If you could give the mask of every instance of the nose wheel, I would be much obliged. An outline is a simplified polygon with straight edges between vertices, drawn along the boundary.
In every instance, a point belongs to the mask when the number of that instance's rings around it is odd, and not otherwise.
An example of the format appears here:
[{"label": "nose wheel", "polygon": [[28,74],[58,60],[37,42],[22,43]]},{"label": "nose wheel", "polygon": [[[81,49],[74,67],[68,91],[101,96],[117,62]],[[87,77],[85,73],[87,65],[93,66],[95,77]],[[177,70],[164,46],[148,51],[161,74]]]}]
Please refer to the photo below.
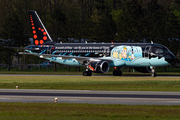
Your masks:
[{"label": "nose wheel", "polygon": [[157,73],[155,71],[155,67],[150,67],[152,72],[151,76],[154,77],[158,76],[157,75]]},{"label": "nose wheel", "polygon": [[156,77],[157,76],[157,72],[156,74],[155,72],[151,74],[152,77]]}]

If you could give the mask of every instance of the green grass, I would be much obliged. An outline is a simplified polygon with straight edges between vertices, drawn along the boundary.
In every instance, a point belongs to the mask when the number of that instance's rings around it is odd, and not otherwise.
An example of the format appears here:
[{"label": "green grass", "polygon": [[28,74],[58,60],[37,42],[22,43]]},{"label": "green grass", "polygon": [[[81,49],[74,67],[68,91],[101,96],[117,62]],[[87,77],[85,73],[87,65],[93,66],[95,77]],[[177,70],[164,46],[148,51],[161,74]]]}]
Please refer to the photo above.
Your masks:
[{"label": "green grass", "polygon": [[[23,70],[24,69],[20,69],[17,67],[11,67],[10,71],[7,71],[7,67],[0,67],[0,74],[27,74],[44,75],[82,75],[82,73],[85,69],[84,67],[80,67],[80,71],[79,73],[77,67],[70,67],[70,71],[68,73],[68,66],[58,66],[56,72],[54,72],[54,67],[40,67],[40,70],[39,67],[32,67],[32,70],[31,68]],[[164,70],[164,68],[162,67],[158,67],[157,66],[156,71],[159,77],[160,76],[180,76],[180,68],[171,68],[167,67],[167,72],[163,72]],[[130,69],[130,72],[127,72],[127,69],[122,69],[123,75],[130,76],[151,76],[151,73],[147,73],[133,72],[133,69]],[[109,72],[105,73],[106,74],[93,73],[93,75],[104,75],[104,76],[108,75],[112,75],[113,68],[110,68]]]},{"label": "green grass", "polygon": [[[20,69],[18,68],[20,67],[11,67],[10,71],[7,71],[7,67],[0,67],[0,72],[54,72],[54,67],[31,67],[33,68],[29,67],[28,69],[22,69],[24,68]],[[59,66],[61,67],[57,66],[56,70],[59,72],[68,72],[68,66]],[[71,65],[70,70],[71,72],[75,72],[78,71],[77,67],[72,67]],[[81,73],[84,69],[84,67],[80,67]]]},{"label": "green grass", "polygon": [[120,91],[180,91],[180,77],[155,77],[157,78],[151,77],[112,77],[106,76],[108,77],[94,76],[90,77],[76,76],[10,76],[6,75],[8,76],[1,76],[0,79],[0,88],[3,89],[15,89],[15,86],[19,86],[19,89],[47,89],[68,90],[101,90]]},{"label": "green grass", "polygon": [[[70,72],[68,72],[68,66],[57,66],[56,70],[58,71],[56,72],[54,72],[54,67],[32,67],[31,69],[31,67],[27,69],[19,69],[19,67],[11,67],[10,71],[7,71],[7,67],[0,67],[0,74],[12,74],[10,73],[20,74],[18,73],[25,74],[27,73],[32,74],[70,74],[68,75],[75,74],[82,74],[82,73],[85,69],[84,67],[80,67],[80,72],[76,72],[78,71],[77,67],[71,66],[70,68]],[[157,67],[156,70],[157,73],[161,75],[167,75],[165,74],[172,75],[170,74],[175,75],[179,75],[180,77],[180,68],[171,68],[167,67],[166,72],[164,72],[164,68],[162,67]],[[125,74],[131,74],[146,75],[146,74],[135,71],[135,73],[133,73],[133,69],[130,69],[130,72],[127,72],[127,68],[123,68],[125,69],[121,69],[123,73],[123,74],[127,75]],[[106,74],[108,74],[112,75],[112,73],[114,69],[112,67],[108,70],[110,71]],[[150,73],[149,74],[150,76]]]},{"label": "green grass", "polygon": [[[108,105],[86,104],[50,103],[0,103],[0,120],[57,120],[55,119],[66,120],[68,119],[73,120],[113,120],[145,120],[143,119],[157,120],[161,119],[165,120],[174,119],[172,120],[180,119],[180,106],[170,106],[148,105]],[[109,76],[105,77],[97,76],[88,77],[78,76],[16,76],[4,75],[0,77],[0,89],[10,89],[14,89],[18,85],[20,89],[49,89],[70,90],[68,89],[75,90],[98,90],[131,91],[180,91],[180,77],[155,77],[157,78],[151,77],[119,77]]]},{"label": "green grass", "polygon": [[0,119],[3,120],[58,120],[56,119],[64,120],[68,119],[73,120],[103,120],[113,120],[111,119],[117,120],[121,119],[122,120],[141,120],[148,119],[155,120],[160,119],[167,120],[171,119],[175,120],[180,118],[180,106],[170,106],[140,105],[107,105],[85,104],[75,104],[55,103],[0,103]]}]

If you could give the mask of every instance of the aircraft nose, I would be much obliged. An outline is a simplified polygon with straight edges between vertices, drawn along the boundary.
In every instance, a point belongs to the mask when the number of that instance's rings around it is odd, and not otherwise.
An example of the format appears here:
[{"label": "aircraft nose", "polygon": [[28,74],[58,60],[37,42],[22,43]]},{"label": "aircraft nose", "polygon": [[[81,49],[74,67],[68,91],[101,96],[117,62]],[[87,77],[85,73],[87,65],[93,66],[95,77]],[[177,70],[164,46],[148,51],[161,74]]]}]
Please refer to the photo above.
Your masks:
[{"label": "aircraft nose", "polygon": [[173,54],[166,56],[165,59],[168,63],[174,63],[176,58]]}]

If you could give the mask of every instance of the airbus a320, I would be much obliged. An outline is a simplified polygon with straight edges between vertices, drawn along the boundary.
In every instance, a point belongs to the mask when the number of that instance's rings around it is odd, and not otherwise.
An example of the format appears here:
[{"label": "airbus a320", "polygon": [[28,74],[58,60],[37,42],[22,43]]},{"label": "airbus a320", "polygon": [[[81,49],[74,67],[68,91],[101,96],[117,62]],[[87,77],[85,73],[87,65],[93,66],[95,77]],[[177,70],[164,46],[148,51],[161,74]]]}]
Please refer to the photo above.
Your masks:
[{"label": "airbus a320", "polygon": [[117,68],[113,72],[113,76],[121,76],[122,74],[121,67],[133,67],[136,71],[143,72],[151,72],[153,77],[157,76],[155,69],[156,66],[165,66],[169,65],[175,61],[175,57],[173,53],[166,47],[162,45],[158,44],[150,43],[57,43],[53,41],[49,34],[38,15],[36,11],[31,10],[29,13],[30,21],[33,33],[34,45],[30,45],[25,48],[26,54],[34,55],[47,60],[58,63],[67,65],[76,66],[85,66],[85,71],[83,72],[83,76],[91,76],[92,72],[97,73],[104,73],[108,72],[110,67]]}]

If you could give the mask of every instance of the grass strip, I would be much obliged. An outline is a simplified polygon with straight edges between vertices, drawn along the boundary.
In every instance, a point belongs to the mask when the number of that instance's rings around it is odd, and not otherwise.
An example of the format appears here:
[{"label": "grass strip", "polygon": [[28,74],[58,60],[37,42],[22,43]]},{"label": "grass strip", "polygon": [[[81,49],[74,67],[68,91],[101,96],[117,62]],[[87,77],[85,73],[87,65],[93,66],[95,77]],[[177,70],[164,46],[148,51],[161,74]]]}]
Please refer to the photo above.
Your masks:
[{"label": "grass strip", "polygon": [[106,77],[96,76],[92,77],[74,76],[10,76],[6,75],[8,76],[1,76],[0,79],[0,88],[3,89],[15,89],[15,86],[19,86],[19,89],[47,89],[68,90],[101,90],[120,91],[180,91],[180,78],[178,77],[155,77],[157,78],[149,77]]},{"label": "grass strip", "polygon": [[171,119],[175,120],[180,118],[180,106],[170,106],[148,105],[107,105],[85,104],[79,104],[59,103],[0,103],[0,119],[3,120],[25,120],[23,119],[30,120],[36,119],[41,120],[47,120],[51,119],[52,120],[59,119],[64,120],[68,119],[75,120],[85,120],[83,119],[92,120],[90,119],[99,120],[109,120],[111,119],[118,120],[120,119],[125,120],[134,119],[132,120],[138,119],[136,120],[149,119],[153,120],[160,119],[167,120]]},{"label": "grass strip", "polygon": [[[45,71],[0,71],[0,74],[20,74],[35,75],[82,75],[82,72],[77,72],[73,71],[67,72],[63,71],[61,72],[47,71],[49,72]],[[131,72],[123,72],[123,74],[121,75],[125,76],[123,75],[128,76],[151,76],[151,73],[147,73],[133,72],[135,73]],[[158,76],[180,76],[180,72],[157,72]],[[92,74],[94,75],[100,75],[107,76],[111,75],[113,76],[112,72],[108,72],[104,74],[94,73]]]}]

